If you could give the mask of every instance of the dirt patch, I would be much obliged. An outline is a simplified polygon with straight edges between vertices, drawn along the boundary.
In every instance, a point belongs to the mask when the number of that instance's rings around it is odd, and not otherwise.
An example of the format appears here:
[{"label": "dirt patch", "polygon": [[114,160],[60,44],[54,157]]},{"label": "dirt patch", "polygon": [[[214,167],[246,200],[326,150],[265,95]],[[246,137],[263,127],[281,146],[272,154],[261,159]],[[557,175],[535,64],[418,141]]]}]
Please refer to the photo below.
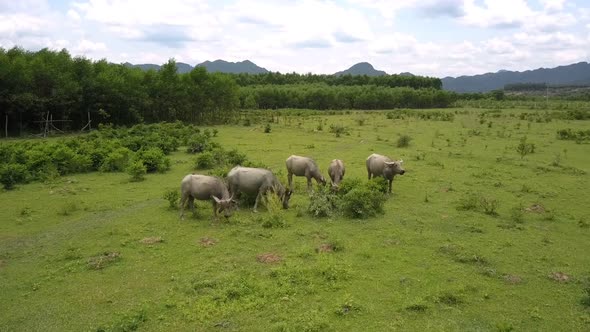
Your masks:
[{"label": "dirt patch", "polygon": [[504,281],[508,284],[519,284],[523,282],[523,280],[520,276],[507,274],[503,276]]},{"label": "dirt patch", "polygon": [[282,261],[282,257],[276,254],[272,253],[266,253],[262,254],[258,254],[256,258],[258,262],[267,264],[276,263]]},{"label": "dirt patch", "polygon": [[114,262],[120,259],[120,253],[116,252],[106,252],[102,254],[97,256],[91,257],[88,261],[88,266],[90,269],[99,270],[104,268]]},{"label": "dirt patch", "polygon": [[333,252],[334,250],[334,248],[332,244],[326,243],[322,243],[317,249],[316,247],[316,252],[321,253],[326,253]]},{"label": "dirt patch", "polygon": [[199,240],[199,244],[204,247],[209,247],[214,245],[219,241],[213,238],[208,237],[204,237]]},{"label": "dirt patch", "polygon": [[140,239],[140,243],[148,245],[154,245],[152,244],[162,243],[163,241],[164,240],[160,237],[147,237],[141,240]]},{"label": "dirt patch", "polygon": [[525,208],[525,211],[530,212],[539,213],[543,213],[546,211],[544,207],[542,205],[538,204],[534,204],[529,207]]},{"label": "dirt patch", "polygon": [[562,272],[554,272],[550,274],[549,275],[548,277],[553,280],[560,283],[565,283],[569,281],[570,281],[571,277],[566,274]]}]

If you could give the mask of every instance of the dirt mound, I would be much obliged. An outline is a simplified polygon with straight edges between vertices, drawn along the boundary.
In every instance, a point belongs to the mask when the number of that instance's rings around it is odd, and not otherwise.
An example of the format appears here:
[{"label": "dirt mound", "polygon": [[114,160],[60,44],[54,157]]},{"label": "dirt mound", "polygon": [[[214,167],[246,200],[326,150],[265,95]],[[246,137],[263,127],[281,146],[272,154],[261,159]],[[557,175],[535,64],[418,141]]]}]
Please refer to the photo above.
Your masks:
[{"label": "dirt mound", "polygon": [[534,204],[529,207],[525,208],[525,211],[530,212],[540,213],[544,213],[546,211],[544,207],[542,205],[538,204]]},{"label": "dirt mound", "polygon": [[518,284],[522,283],[523,279],[520,276],[507,274],[503,276],[504,281],[509,284]]},{"label": "dirt mound", "polygon": [[216,239],[208,237],[204,237],[199,240],[200,245],[204,247],[209,247],[214,245],[218,242]]},{"label": "dirt mound", "polygon": [[163,239],[160,237],[147,237],[141,240],[140,239],[140,243],[150,245],[163,242]]},{"label": "dirt mound", "polygon": [[548,275],[549,278],[560,283],[565,283],[569,281],[570,281],[571,277],[566,274],[562,272],[554,272]]},{"label": "dirt mound", "polygon": [[282,257],[276,254],[272,253],[266,253],[262,254],[258,254],[256,258],[258,262],[267,264],[276,263],[282,261]]},{"label": "dirt mound", "polygon": [[114,262],[120,259],[120,253],[116,252],[105,252],[103,254],[89,258],[88,263],[89,268],[92,269],[97,270],[102,269]]},{"label": "dirt mound", "polygon": [[322,243],[317,249],[316,247],[316,252],[323,253],[333,252],[334,251],[334,247],[332,244],[326,243]]}]

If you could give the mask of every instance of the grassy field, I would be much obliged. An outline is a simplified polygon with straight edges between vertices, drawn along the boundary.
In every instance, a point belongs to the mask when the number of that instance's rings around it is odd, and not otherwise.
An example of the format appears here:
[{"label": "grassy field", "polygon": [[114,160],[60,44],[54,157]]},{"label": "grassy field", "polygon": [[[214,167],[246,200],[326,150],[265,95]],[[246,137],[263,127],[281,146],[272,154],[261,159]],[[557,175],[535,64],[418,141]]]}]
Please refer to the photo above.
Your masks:
[{"label": "grassy field", "polygon": [[[162,197],[166,190],[178,188],[182,177],[193,170],[195,156],[179,151],[172,154],[173,168],[165,174],[148,175],[144,182],[130,182],[124,173],[93,173],[63,177],[51,182],[26,184],[0,194],[0,325],[1,331],[216,331],[590,331],[590,302],[584,289],[590,286],[590,225],[588,199],[590,163],[590,144],[556,139],[557,129],[588,130],[588,121],[556,120],[538,121],[517,110],[495,111],[452,109],[439,112],[455,115],[451,122],[417,118],[389,119],[386,112],[321,115],[280,116],[271,126],[271,133],[264,133],[264,123],[250,126],[218,126],[217,142],[245,153],[249,159],[269,165],[286,184],[285,159],[291,154],[313,156],[324,173],[331,158],[343,159],[347,168],[346,178],[366,179],[365,158],[374,152],[404,159],[406,174],[396,178],[383,215],[365,220],[311,218],[306,211],[309,202],[303,178],[295,178],[296,188],[283,228],[262,228],[261,219],[269,213],[263,207],[258,214],[243,208],[228,220],[213,221],[210,203],[197,202],[197,215],[182,221]],[[521,156],[516,149],[525,135],[527,144],[535,144],[534,153]],[[330,125],[342,125],[350,132],[339,137],[329,131]],[[399,134],[411,137],[409,147],[397,147]]]}]

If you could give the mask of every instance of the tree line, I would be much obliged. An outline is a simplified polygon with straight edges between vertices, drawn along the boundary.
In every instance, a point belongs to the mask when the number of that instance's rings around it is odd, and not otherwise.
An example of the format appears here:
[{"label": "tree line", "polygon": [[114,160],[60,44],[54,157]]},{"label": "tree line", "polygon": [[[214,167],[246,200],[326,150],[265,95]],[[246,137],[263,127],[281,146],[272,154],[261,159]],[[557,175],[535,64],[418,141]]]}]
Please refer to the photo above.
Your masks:
[{"label": "tree line", "polygon": [[380,76],[352,75],[348,74],[344,75],[305,74],[291,73],[282,74],[277,72],[271,72],[259,74],[249,74],[243,73],[231,75],[240,86],[264,85],[283,85],[306,84],[312,84],[323,83],[330,86],[358,86],[371,85],[383,87],[407,87],[417,89],[423,88],[442,89],[442,82],[440,78],[406,75],[384,75]]},{"label": "tree line", "polygon": [[205,68],[197,67],[187,74],[178,74],[175,61],[171,59],[157,71],[146,71],[108,62],[104,60],[94,61],[81,57],[72,57],[67,50],[55,51],[45,49],[35,52],[14,48],[7,50],[0,48],[0,122],[10,135],[19,135],[27,133],[39,133],[49,113],[53,120],[59,120],[58,127],[64,130],[79,130],[88,124],[88,113],[94,127],[101,123],[128,126],[139,123],[150,123],[178,120],[193,123],[221,123],[231,118],[238,109],[312,108],[317,109],[383,109],[399,107],[414,108],[447,107],[455,100],[457,95],[440,89],[440,80],[414,76],[389,75],[383,77],[282,74],[274,73],[253,75],[239,74],[208,73]]}]

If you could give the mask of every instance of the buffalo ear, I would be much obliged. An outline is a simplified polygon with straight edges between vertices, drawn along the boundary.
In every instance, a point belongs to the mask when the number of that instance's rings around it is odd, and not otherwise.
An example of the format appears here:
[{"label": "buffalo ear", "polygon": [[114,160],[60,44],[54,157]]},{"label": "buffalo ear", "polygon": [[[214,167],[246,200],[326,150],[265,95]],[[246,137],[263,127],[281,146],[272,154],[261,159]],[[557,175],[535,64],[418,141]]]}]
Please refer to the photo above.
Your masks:
[{"label": "buffalo ear", "polygon": [[399,162],[401,164],[403,164],[404,160],[403,162],[403,159],[400,159]]}]

